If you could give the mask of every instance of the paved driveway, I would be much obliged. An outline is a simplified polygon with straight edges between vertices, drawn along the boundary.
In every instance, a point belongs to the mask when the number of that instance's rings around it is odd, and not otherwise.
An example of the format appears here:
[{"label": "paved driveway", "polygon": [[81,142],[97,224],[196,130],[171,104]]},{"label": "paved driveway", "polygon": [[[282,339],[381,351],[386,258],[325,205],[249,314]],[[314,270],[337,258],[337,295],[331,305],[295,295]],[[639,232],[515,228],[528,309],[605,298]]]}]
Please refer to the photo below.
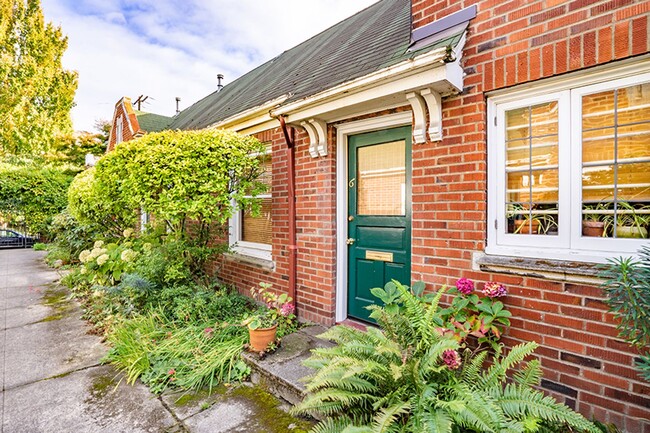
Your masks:
[{"label": "paved driveway", "polygon": [[127,386],[110,366],[100,366],[100,360],[107,350],[98,337],[88,334],[88,327],[80,318],[81,312],[77,304],[71,300],[66,290],[56,284],[59,274],[42,263],[44,253],[28,250],[0,250],[0,385],[0,433],[47,433],[192,432],[298,432],[302,423],[289,417],[281,410],[278,402],[258,389],[245,387],[207,396],[185,396],[180,400],[181,395],[154,396],[144,385]]}]

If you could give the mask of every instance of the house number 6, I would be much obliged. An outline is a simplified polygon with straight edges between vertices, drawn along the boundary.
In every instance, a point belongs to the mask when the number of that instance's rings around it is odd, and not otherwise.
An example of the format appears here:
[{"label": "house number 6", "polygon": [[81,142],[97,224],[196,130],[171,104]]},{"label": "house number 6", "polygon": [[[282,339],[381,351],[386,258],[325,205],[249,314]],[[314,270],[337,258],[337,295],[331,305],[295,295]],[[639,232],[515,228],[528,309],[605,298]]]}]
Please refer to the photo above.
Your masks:
[{"label": "house number 6", "polygon": [[349,188],[354,188],[355,184],[355,182],[356,178],[352,178],[349,182]]}]

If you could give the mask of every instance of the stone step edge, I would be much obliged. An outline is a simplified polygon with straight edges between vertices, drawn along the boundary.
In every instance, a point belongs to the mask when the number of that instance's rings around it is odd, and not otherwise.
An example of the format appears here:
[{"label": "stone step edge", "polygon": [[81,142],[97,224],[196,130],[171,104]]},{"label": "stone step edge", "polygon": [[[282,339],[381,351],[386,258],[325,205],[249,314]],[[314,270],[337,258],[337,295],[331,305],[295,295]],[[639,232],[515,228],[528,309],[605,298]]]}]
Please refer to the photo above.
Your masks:
[{"label": "stone step edge", "polygon": [[250,381],[255,384],[264,388],[269,392],[277,397],[282,399],[293,405],[300,403],[306,395],[306,391],[298,387],[294,384],[264,368],[264,365],[259,362],[259,355],[255,353],[249,353],[245,352],[241,355],[251,370]]}]

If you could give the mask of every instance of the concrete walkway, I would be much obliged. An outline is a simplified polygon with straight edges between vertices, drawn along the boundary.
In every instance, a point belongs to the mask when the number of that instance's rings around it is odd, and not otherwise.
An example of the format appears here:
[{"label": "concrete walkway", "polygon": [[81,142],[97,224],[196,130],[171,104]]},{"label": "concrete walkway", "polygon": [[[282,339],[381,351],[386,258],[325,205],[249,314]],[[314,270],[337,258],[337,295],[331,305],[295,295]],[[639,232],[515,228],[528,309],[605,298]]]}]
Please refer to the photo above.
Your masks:
[{"label": "concrete walkway", "polygon": [[168,432],[172,433],[271,432],[302,432],[309,424],[286,415],[282,404],[258,388],[244,385],[231,389],[223,389],[209,396],[204,394],[169,394],[161,397],[154,395],[143,385],[127,386],[111,366],[100,366],[100,360],[107,350],[98,337],[88,334],[89,327],[80,319],[81,312],[77,304],[71,300],[66,290],[55,283],[60,276],[42,263],[44,253],[27,250],[0,250],[0,385],[0,433],[109,433]]}]

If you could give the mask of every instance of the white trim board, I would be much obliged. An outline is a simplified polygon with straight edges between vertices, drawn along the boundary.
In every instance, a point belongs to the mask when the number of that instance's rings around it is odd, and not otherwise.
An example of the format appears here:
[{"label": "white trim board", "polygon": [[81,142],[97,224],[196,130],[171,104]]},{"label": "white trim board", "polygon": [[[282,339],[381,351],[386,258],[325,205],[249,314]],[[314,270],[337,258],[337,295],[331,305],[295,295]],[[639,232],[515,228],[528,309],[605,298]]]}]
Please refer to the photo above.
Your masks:
[{"label": "white trim board", "polygon": [[348,235],[347,231],[348,199],[347,193],[348,157],[348,136],[368,132],[408,125],[412,125],[412,111],[407,111],[399,113],[340,124],[336,127],[337,131],[336,198],[336,307],[335,321],[340,322],[347,318],[348,264],[348,250],[346,242]]}]

